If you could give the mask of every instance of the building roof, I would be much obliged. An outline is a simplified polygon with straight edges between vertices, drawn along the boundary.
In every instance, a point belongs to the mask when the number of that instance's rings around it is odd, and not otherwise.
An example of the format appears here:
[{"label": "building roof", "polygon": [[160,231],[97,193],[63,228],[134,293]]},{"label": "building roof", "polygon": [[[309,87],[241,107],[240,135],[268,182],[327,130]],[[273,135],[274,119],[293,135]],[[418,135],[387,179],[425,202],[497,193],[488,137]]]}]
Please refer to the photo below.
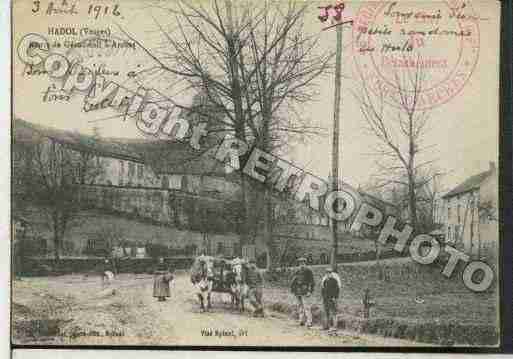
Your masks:
[{"label": "building roof", "polygon": [[493,169],[488,170],[472,176],[468,178],[450,191],[441,197],[445,199],[480,188],[481,184],[493,173]]},{"label": "building roof", "polygon": [[216,160],[214,156],[217,143],[203,144],[201,150],[196,150],[191,147],[188,142],[180,142],[174,141],[161,140],[155,141],[133,144],[133,148],[143,156],[144,162],[151,166],[156,173],[163,174],[189,174],[225,176],[224,164]]},{"label": "building roof", "polygon": [[359,189],[358,188],[358,193],[364,197],[368,200],[370,199],[373,203],[375,205],[379,207],[383,210],[382,206],[387,206],[392,208],[396,211],[398,212],[400,208],[396,205],[388,201],[382,199],[376,196],[370,194]]},{"label": "building roof", "polygon": [[[339,179],[338,188],[347,188],[347,187],[351,188],[361,196],[362,196],[362,200],[366,200],[375,206],[382,210],[386,211],[386,207],[391,208],[396,211],[399,211],[399,207],[395,204],[391,202],[378,197],[369,193],[358,187],[353,186],[345,181]],[[328,192],[331,191],[332,185],[332,177],[333,176],[329,175],[327,180],[328,184]]]},{"label": "building roof", "polygon": [[143,156],[132,148],[129,144],[123,143],[122,141],[106,140],[82,134],[78,132],[62,130],[50,127],[43,126],[19,119],[13,120],[13,138],[16,143],[34,143],[45,137],[53,140],[57,142],[68,146],[73,149],[80,151],[86,151],[100,155],[116,158],[129,160],[137,162],[143,162]]},{"label": "building roof", "polygon": [[107,138],[98,138],[76,132],[63,130],[39,125],[16,118],[13,122],[13,138],[16,143],[35,143],[45,137],[79,151],[86,151],[107,157],[122,159],[147,164],[158,174],[197,174],[225,176],[224,165],[214,158],[216,139],[212,138],[212,143],[204,145],[205,150],[197,151],[191,148],[187,142],[182,142],[162,140]]}]

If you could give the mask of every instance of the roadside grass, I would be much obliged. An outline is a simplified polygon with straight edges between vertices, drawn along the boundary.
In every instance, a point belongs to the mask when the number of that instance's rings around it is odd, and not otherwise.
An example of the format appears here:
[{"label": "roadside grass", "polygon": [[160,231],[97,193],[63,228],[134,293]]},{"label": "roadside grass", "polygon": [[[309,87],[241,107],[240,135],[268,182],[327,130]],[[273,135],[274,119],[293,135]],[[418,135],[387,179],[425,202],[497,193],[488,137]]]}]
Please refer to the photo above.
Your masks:
[{"label": "roadside grass", "polygon": [[[443,277],[440,266],[432,265],[422,265],[409,261],[390,261],[382,265],[381,276],[377,266],[370,263],[363,265],[339,265],[339,272],[342,283],[342,290],[338,305],[338,327],[362,332],[447,346],[458,345],[498,345],[498,288],[495,282],[490,289],[482,293],[475,293],[465,287],[461,278],[461,269],[450,278]],[[288,289],[288,277],[277,281],[267,283],[264,300],[270,310],[289,314],[297,317],[295,299]],[[317,266],[313,268],[317,286],[314,295],[313,317],[315,323],[322,324],[324,320],[319,285],[321,278],[324,273],[324,267]],[[371,298],[374,303],[370,310],[370,319],[364,319],[362,301],[365,289],[369,289]]]},{"label": "roadside grass", "polygon": [[23,343],[37,341],[44,341],[49,340],[59,334],[59,328],[70,321],[69,315],[74,305],[74,298],[68,295],[57,296],[47,290],[45,285],[40,280],[36,283],[31,283],[15,280],[13,287],[12,320],[12,339],[14,343]]},{"label": "roadside grass", "polygon": [[[458,274],[452,279],[443,278],[438,267],[422,266],[403,260],[388,261],[383,270],[385,276],[380,279],[377,269],[371,264],[341,265],[339,270],[343,284],[342,294],[339,303],[338,327],[352,331],[445,346],[496,345],[498,336],[496,286],[485,293],[474,293],[465,288]],[[120,333],[126,338],[136,337],[140,340],[148,340],[158,335],[158,329],[140,297],[126,294],[125,286],[132,286],[141,277],[131,274],[122,274],[118,285],[102,290],[100,280],[82,275],[69,275],[57,277],[34,277],[13,281],[13,342],[22,344],[50,342],[54,344],[72,344],[82,336],[88,336],[87,341],[92,343],[95,335],[104,336],[107,332]],[[295,300],[288,290],[287,278],[277,282],[266,281],[264,304],[269,312],[278,312],[297,318]],[[370,289],[371,298],[375,303],[368,320],[362,318],[362,296],[366,288]],[[313,315],[315,324],[322,324],[321,298],[316,288]],[[314,269],[317,286],[325,268],[317,265]]]}]

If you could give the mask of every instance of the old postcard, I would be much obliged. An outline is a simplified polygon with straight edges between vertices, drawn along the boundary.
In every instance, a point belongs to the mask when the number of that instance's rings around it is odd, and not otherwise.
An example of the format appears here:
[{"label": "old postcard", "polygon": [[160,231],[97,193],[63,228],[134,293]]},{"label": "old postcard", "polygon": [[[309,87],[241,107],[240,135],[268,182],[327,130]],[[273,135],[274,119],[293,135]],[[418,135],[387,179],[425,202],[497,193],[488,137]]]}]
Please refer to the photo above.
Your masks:
[{"label": "old postcard", "polygon": [[13,35],[12,198],[12,343],[17,346],[110,345],[114,346],[289,347],[437,347],[496,348],[500,345],[499,128],[500,3],[496,1],[404,1],[118,0],[14,0],[12,6]]}]

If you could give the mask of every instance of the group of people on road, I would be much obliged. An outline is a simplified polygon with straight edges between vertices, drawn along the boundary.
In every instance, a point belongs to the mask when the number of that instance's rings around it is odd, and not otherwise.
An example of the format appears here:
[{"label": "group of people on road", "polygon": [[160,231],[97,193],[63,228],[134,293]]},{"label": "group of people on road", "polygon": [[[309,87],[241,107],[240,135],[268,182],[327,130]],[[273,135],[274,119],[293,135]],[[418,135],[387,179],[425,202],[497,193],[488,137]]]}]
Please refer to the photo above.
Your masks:
[{"label": "group of people on road", "polygon": [[[157,264],[153,269],[154,278],[153,285],[153,297],[157,298],[160,301],[165,301],[170,295],[170,282],[174,279],[170,266],[165,263],[164,258],[160,257]],[[100,266],[100,270],[102,281],[102,289],[110,285],[115,277],[116,273],[116,267],[111,258],[105,258]]]},{"label": "group of people on road", "polygon": [[[210,292],[214,291],[231,294],[232,299],[232,303],[242,311],[244,310],[244,302],[247,298],[253,308],[253,315],[256,317],[263,317],[264,313],[262,301],[264,279],[262,273],[258,270],[255,259],[247,261],[246,259],[236,258],[230,261],[222,257],[215,259],[212,257],[203,254],[196,258],[191,269],[191,281],[196,289],[196,296],[198,297],[201,311],[209,310],[211,306],[210,296]],[[216,266],[218,270],[214,270],[214,263],[216,260],[218,264]],[[207,301],[207,309],[204,302],[205,298]]]},{"label": "group of people on road", "polygon": [[[312,305],[314,301],[315,281],[313,272],[307,265],[307,259],[303,257],[298,259],[299,268],[294,274],[290,284],[290,289],[296,299],[299,313],[299,321],[301,326],[312,327]],[[323,303],[323,307],[326,319],[323,328],[329,330],[330,334],[335,334],[337,323],[336,317],[337,313],[337,303],[341,290],[341,281],[337,272],[331,267],[327,267],[325,273],[320,282],[320,290]],[[250,302],[254,308],[254,316],[260,317],[264,317],[263,294],[263,277],[261,273],[258,269],[254,260],[250,260],[250,265],[247,278],[247,282],[249,290],[248,295]]]},{"label": "group of people on road", "polygon": [[[315,283],[314,275],[312,269],[307,266],[307,259],[302,257],[298,259],[299,268],[294,274],[290,286],[290,290],[295,297],[298,306],[299,316],[299,322],[301,326],[312,327],[312,305],[314,301]],[[341,290],[341,284],[340,277],[332,267],[328,267],[320,283],[320,293],[322,298],[325,317],[324,329],[328,329],[331,334],[336,330],[337,303]],[[264,281],[263,275],[257,267],[255,259],[250,259],[248,263],[246,278],[247,291],[246,295],[253,309],[253,316],[258,317],[264,317],[263,293]],[[154,271],[154,276],[153,297],[158,298],[158,301],[165,301],[170,295],[170,288],[169,284],[173,280],[173,276],[168,265],[166,265],[163,258],[159,258],[159,261]]]},{"label": "group of people on road", "polygon": [[[309,328],[312,327],[312,306],[314,298],[315,284],[313,271],[308,267],[306,258],[298,258],[299,268],[294,275],[291,284],[290,289],[296,298],[299,311],[299,319],[301,327],[305,325]],[[328,267],[325,274],[321,280],[321,294],[326,320],[323,328],[332,332],[336,331],[337,301],[339,297],[341,289],[341,283],[340,278],[333,268]]]}]

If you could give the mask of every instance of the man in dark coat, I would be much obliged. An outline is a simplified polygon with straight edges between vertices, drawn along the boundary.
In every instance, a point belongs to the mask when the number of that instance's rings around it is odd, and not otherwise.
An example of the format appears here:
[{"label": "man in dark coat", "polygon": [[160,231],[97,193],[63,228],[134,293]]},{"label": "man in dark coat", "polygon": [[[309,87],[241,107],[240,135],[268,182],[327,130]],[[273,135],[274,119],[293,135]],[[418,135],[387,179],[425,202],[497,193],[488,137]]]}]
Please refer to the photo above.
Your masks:
[{"label": "man in dark coat", "polygon": [[262,301],[263,293],[263,276],[259,271],[256,265],[256,261],[252,258],[249,262],[246,281],[248,288],[248,297],[250,302],[254,309],[253,315],[256,317],[264,317],[264,310]]},{"label": "man in dark coat", "polygon": [[312,270],[306,266],[307,261],[306,258],[298,258],[299,268],[294,275],[291,284],[291,291],[295,296],[298,304],[300,325],[306,325],[309,329],[312,325],[312,316],[311,309],[314,289],[315,287],[314,278]]},{"label": "man in dark coat", "polygon": [[324,276],[321,281],[321,292],[326,319],[324,329],[328,329],[331,335],[336,332],[337,323],[336,319],[337,311],[337,301],[339,297],[341,288],[341,284],[340,279],[337,273],[330,267],[328,267]]},{"label": "man in dark coat", "polygon": [[165,301],[166,297],[170,297],[170,288],[169,284],[173,277],[169,269],[168,265],[165,264],[164,260],[165,259],[161,257],[154,271],[154,276],[153,297],[158,298],[158,301]]}]

